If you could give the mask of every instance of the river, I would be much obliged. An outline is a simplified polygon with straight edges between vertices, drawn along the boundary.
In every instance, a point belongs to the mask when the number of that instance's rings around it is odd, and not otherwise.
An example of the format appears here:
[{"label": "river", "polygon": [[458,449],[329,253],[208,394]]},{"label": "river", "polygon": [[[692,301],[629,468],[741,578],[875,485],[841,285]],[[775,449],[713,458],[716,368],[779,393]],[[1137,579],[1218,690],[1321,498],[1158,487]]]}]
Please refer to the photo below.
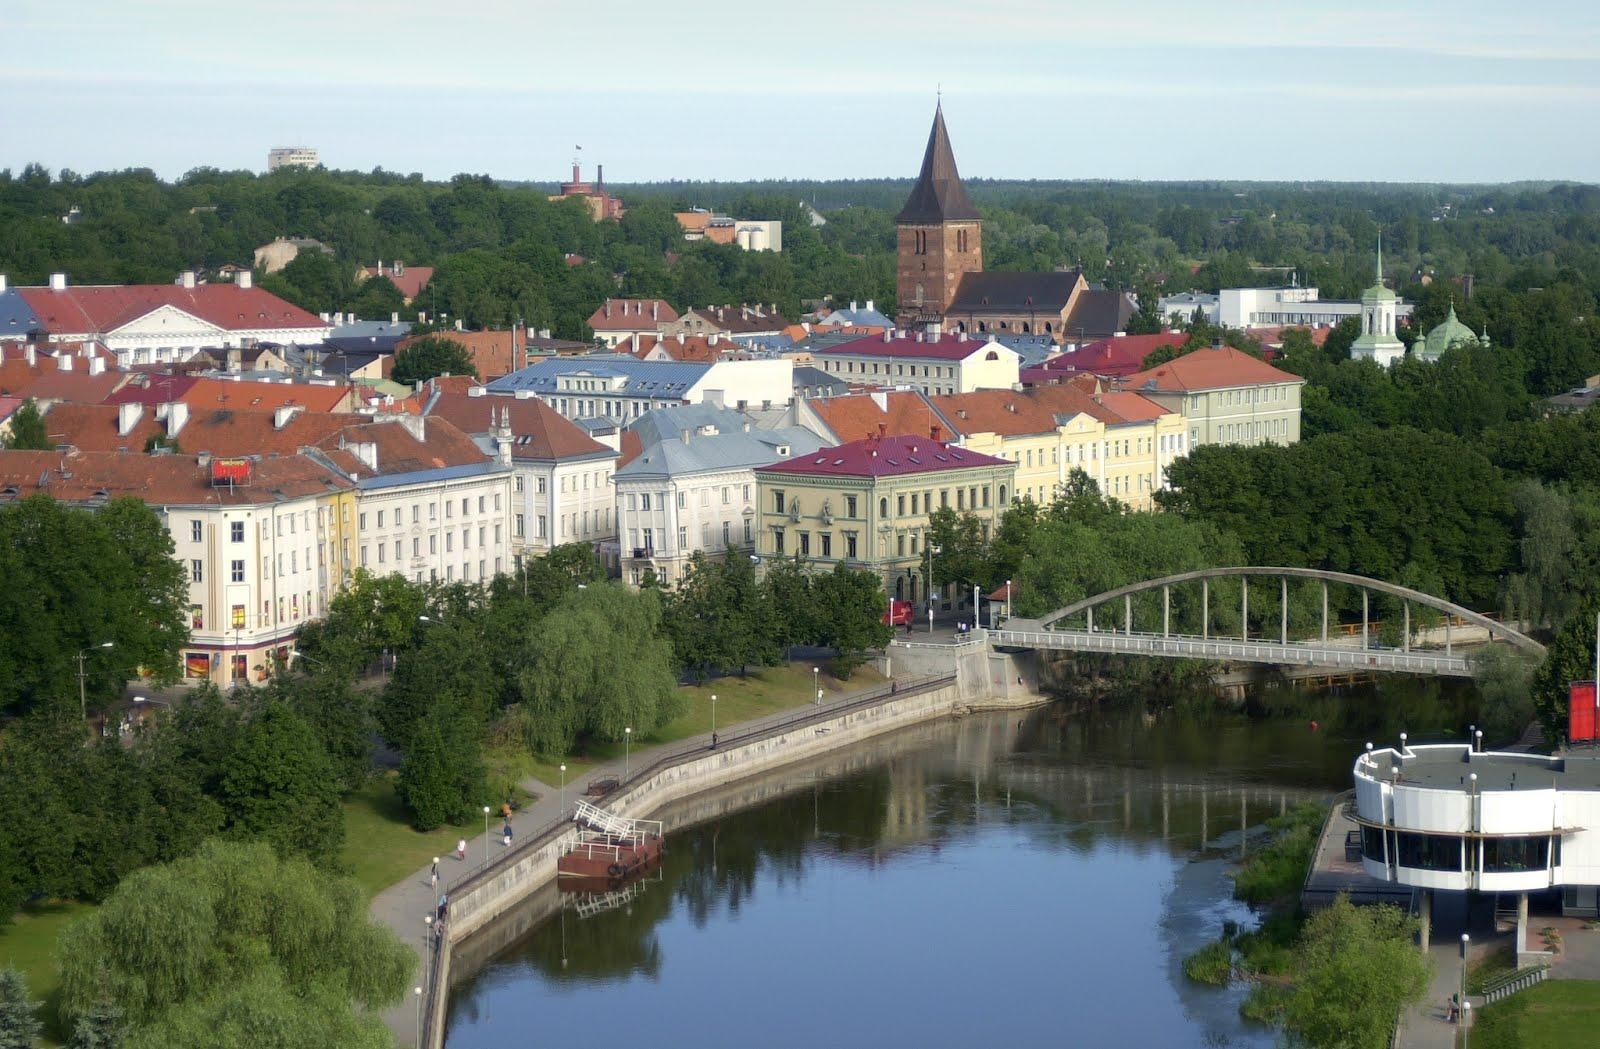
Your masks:
[{"label": "river", "polygon": [[669,852],[659,876],[617,896],[586,898],[544,891],[456,952],[446,1043],[449,1049],[626,1042],[706,1046],[978,1046],[1010,1042],[1088,1046],[1272,1046],[1274,1033],[1238,1018],[1243,989],[1198,987],[1183,978],[1182,959],[1233,921],[1248,925],[1252,914],[1230,898],[1229,865],[1261,839],[1251,830],[1292,804],[1345,789],[1354,756],[1366,740],[1392,742],[1403,729],[1416,741],[1463,733],[1475,700],[1469,687],[1396,679],[1339,695],[1273,691],[1246,710],[1219,709],[1211,699],[1111,703],[1087,714],[1051,706],[1025,714],[985,715],[924,726],[676,806],[667,812]]}]

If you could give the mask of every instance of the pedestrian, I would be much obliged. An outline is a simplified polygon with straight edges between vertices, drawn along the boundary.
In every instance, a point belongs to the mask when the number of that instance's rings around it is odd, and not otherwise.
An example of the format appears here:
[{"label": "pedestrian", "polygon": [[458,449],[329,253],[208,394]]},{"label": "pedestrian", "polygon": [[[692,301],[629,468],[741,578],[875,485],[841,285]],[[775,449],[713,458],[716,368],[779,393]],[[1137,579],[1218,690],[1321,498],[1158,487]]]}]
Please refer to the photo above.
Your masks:
[{"label": "pedestrian", "polygon": [[467,843],[463,837],[458,842],[456,853],[458,860],[464,862],[466,857]]},{"label": "pedestrian", "polygon": [[508,820],[503,827],[503,837],[505,846],[508,847],[511,845],[513,836],[513,828]]},{"label": "pedestrian", "polygon": [[432,858],[432,864],[430,872],[430,888],[436,888],[440,879],[439,862],[439,857]]},{"label": "pedestrian", "polygon": [[1459,1014],[1458,995],[1454,993],[1449,1000],[1447,1007],[1447,1022],[1455,1024],[1458,1020]]},{"label": "pedestrian", "polygon": [[448,911],[448,894],[441,894],[437,906],[437,921],[442,923],[447,919]]},{"label": "pedestrian", "polygon": [[711,739],[710,748],[714,750],[718,746],[718,733],[714,732],[711,735]]},{"label": "pedestrian", "polygon": [[501,814],[504,819],[509,820],[513,811],[509,798],[501,807]]}]

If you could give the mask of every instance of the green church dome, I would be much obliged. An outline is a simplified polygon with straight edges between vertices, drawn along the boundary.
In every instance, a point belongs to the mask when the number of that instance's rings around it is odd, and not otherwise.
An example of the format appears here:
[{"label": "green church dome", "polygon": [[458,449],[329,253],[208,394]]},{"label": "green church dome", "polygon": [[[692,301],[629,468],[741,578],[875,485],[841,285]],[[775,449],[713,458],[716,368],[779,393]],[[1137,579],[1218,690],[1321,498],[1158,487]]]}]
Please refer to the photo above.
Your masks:
[{"label": "green church dome", "polygon": [[1430,331],[1414,348],[1415,354],[1425,360],[1437,360],[1450,347],[1480,342],[1479,336],[1459,320],[1452,304],[1445,321]]}]

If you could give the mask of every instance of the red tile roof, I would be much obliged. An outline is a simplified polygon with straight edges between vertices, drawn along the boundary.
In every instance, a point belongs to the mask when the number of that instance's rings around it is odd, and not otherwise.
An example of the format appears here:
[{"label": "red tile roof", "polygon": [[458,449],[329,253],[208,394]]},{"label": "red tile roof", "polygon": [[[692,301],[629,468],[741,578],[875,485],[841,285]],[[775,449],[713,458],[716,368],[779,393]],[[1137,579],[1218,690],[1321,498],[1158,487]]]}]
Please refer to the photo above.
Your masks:
[{"label": "red tile roof", "polygon": [[386,266],[380,262],[377,267],[363,267],[363,272],[368,278],[382,276],[391,281],[407,302],[414,300],[420,292],[431,280],[435,268],[424,266],[406,266],[401,263]]},{"label": "red tile roof", "polygon": [[1220,346],[1195,350],[1153,369],[1128,376],[1123,388],[1143,392],[1188,392],[1256,385],[1305,382],[1301,377],[1279,370],[1253,356],[1228,346]]},{"label": "red tile roof", "polygon": [[1087,373],[1110,376],[1127,375],[1141,370],[1145,357],[1159,348],[1180,346],[1189,338],[1185,332],[1164,332],[1155,334],[1113,337],[1089,343],[1075,352],[1063,353],[1035,367],[1023,370],[1022,381],[1026,383],[1046,382],[1062,374]]},{"label": "red tile roof", "polygon": [[1057,428],[1054,412],[1046,405],[1024,394],[1008,390],[985,390],[962,394],[931,397],[934,405],[957,426],[967,433],[989,432],[1006,437],[1053,433]]},{"label": "red tile roof", "polygon": [[537,398],[519,398],[491,395],[472,396],[459,393],[441,393],[432,399],[428,409],[429,419],[444,419],[468,434],[489,433],[503,412],[507,417],[514,437],[512,452],[514,458],[552,460],[598,455],[615,455],[610,449],[589,437],[585,432]]},{"label": "red tile roof", "polygon": [[[868,336],[813,351],[817,357],[832,356],[860,356],[908,358],[953,361],[962,360],[989,343],[985,340],[958,334],[945,333],[925,336],[921,342],[915,336],[897,332],[887,340],[882,336]],[[1008,348],[996,343],[990,348],[1012,353]]]},{"label": "red tile roof", "polygon": [[956,421],[947,417],[919,391],[882,391],[871,394],[853,394],[848,396],[810,399],[807,404],[838,441],[850,441],[874,435],[930,436],[934,427],[941,427],[947,437],[959,433]]},{"label": "red tile roof", "polygon": [[1127,391],[1108,391],[1097,395],[1098,402],[1126,422],[1148,422],[1173,413],[1168,409],[1138,393]]},{"label": "red tile roof", "polygon": [[104,399],[106,404],[141,403],[151,405],[182,401],[195,413],[220,408],[249,412],[272,412],[281,407],[298,406],[308,411],[333,412],[345,405],[350,394],[350,387],[340,384],[318,384],[299,382],[236,381],[203,377],[154,375],[146,381],[133,380]]},{"label": "red tile roof", "polygon": [[758,468],[758,472],[791,475],[877,477],[900,476],[979,467],[1014,466],[1010,461],[977,453],[925,437],[887,436],[851,442]]},{"label": "red tile roof", "polygon": [[170,306],[229,331],[261,329],[328,329],[328,323],[259,287],[243,288],[229,282],[186,288],[180,285],[69,286],[59,291],[46,287],[29,287],[16,289],[47,331],[53,335],[75,333],[108,333],[164,306]]},{"label": "red tile roof", "polygon": [[[374,422],[345,427],[318,443],[326,451],[341,451],[354,444],[370,443],[376,446],[378,468],[377,473],[385,475],[484,463],[488,458],[472,438],[445,418],[431,418],[426,421],[425,440],[418,440],[403,423],[392,421]],[[363,475],[370,475],[372,471],[366,469]]]},{"label": "red tile roof", "polygon": [[147,503],[180,506],[262,504],[350,488],[350,482],[309,458],[297,457],[252,461],[250,484],[212,487],[209,470],[192,455],[149,456],[106,452],[0,451],[0,489],[16,489],[15,499],[43,492],[68,503],[133,495]]},{"label": "red tile roof", "polygon": [[19,391],[19,395],[39,401],[50,401],[95,404],[102,403],[129,378],[129,374],[112,369],[93,376],[86,372],[87,362],[80,358],[74,360],[75,371],[48,370]]},{"label": "red tile roof", "polygon": [[644,330],[654,327],[659,323],[679,320],[679,314],[662,299],[608,299],[587,319],[588,326],[597,332]]}]

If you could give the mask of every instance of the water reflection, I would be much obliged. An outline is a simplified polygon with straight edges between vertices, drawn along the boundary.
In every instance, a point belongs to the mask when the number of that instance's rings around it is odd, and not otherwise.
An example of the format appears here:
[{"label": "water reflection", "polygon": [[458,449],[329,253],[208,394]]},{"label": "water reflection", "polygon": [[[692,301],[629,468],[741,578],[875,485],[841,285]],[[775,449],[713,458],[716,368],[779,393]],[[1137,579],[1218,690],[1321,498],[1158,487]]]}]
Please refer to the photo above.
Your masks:
[{"label": "water reflection", "polygon": [[451,1049],[592,1037],[595,1026],[634,1016],[646,1035],[710,1045],[972,1045],[1012,1038],[1090,1045],[1271,1045],[1272,1035],[1237,1019],[1238,992],[1195,987],[1182,980],[1181,958],[1229,922],[1249,917],[1229,896],[1228,861],[1252,847],[1249,830],[1296,801],[1344,787],[1355,748],[1406,728],[1414,739],[1464,731],[1471,695],[1429,686],[1390,687],[1343,697],[1300,697],[1291,714],[1265,718],[1196,703],[1073,715],[1054,710],[970,718],[921,728],[684,803],[665,813],[670,845],[658,877],[602,909],[574,910],[572,896],[542,891],[456,953],[448,1042]]}]

